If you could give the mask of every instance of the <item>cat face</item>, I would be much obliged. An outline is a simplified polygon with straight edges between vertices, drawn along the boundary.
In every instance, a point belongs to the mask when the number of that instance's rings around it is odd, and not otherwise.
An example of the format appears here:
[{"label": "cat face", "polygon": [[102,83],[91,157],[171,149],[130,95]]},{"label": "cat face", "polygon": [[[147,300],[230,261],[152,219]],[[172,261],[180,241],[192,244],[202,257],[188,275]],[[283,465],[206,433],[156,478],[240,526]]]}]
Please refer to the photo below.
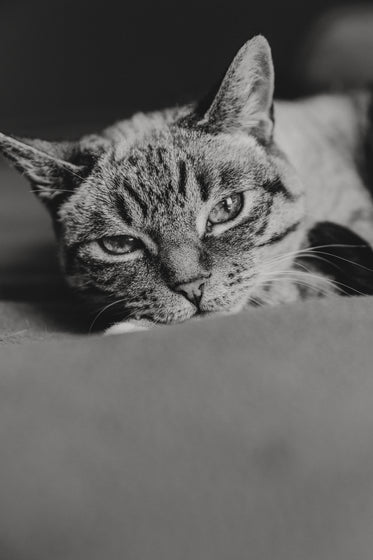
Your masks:
[{"label": "cat face", "polygon": [[36,192],[48,207],[53,217],[60,247],[61,262],[68,282],[102,310],[109,322],[131,319],[146,319],[154,323],[177,323],[200,313],[237,311],[247,303],[266,299],[276,288],[273,278],[291,265],[293,251],[298,249],[302,238],[303,200],[301,186],[296,175],[272,139],[273,123],[272,105],[273,73],[269,48],[264,38],[256,38],[244,46],[238,54],[211,103],[177,111],[138,116],[116,125],[99,136],[83,138],[78,144],[52,144],[39,141],[21,141],[1,135],[0,142],[4,152],[30,179]]},{"label": "cat face", "polygon": [[236,138],[223,134],[214,136],[172,126],[166,130],[154,133],[117,157],[114,149],[100,158],[90,176],[59,210],[59,221],[62,225],[61,242],[63,260],[68,280],[74,286],[89,293],[101,294],[111,302],[122,299],[113,309],[118,316],[125,310],[133,317],[168,323],[187,319],[197,312],[227,311],[243,306],[249,298],[259,296],[257,286],[264,274],[272,271],[267,261],[293,248],[302,215],[302,206],[298,197],[298,184],[281,156],[261,146],[251,138]]}]

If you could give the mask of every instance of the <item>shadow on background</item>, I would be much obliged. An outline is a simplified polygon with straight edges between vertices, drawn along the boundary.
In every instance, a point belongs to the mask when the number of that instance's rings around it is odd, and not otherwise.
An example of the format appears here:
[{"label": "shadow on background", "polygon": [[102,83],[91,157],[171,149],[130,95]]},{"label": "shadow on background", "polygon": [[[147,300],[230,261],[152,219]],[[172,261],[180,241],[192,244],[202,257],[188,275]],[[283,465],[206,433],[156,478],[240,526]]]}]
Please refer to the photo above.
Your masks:
[{"label": "shadow on background", "polygon": [[301,90],[301,85],[293,72],[294,64],[305,35],[318,17],[329,8],[354,3],[337,0],[317,0],[307,1],[291,0],[255,2],[251,0],[229,2],[216,0],[177,2],[127,2],[99,1],[83,2],[67,0],[56,3],[2,0],[0,7],[0,128],[7,132],[36,134],[74,134],[90,130],[138,110],[153,109],[200,97],[217,80],[241,45],[254,34],[263,33],[271,41],[277,73],[277,95],[283,97],[296,96]]}]

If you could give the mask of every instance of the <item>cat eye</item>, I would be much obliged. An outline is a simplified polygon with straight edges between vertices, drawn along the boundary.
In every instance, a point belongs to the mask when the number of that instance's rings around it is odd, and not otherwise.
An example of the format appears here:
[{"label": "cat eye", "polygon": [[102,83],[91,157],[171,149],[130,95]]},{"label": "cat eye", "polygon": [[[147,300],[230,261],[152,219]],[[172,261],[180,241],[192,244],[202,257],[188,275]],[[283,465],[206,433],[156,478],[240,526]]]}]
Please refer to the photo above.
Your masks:
[{"label": "cat eye", "polygon": [[120,255],[130,253],[143,248],[143,243],[138,239],[130,236],[124,235],[120,235],[118,236],[106,237],[99,240],[99,244],[107,253],[115,255]]},{"label": "cat eye", "polygon": [[220,202],[213,208],[208,217],[208,226],[211,230],[211,225],[224,223],[232,220],[241,212],[243,205],[243,193],[238,193],[230,196]]}]

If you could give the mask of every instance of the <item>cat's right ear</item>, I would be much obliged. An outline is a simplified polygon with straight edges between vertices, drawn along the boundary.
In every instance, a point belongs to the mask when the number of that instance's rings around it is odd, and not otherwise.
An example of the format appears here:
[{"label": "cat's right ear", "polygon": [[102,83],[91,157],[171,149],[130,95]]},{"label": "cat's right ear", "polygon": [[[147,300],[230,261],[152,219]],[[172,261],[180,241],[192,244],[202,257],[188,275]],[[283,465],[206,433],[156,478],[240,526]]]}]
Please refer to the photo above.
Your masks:
[{"label": "cat's right ear", "polygon": [[242,132],[253,135],[262,143],[267,143],[272,139],[273,120],[274,71],[270,47],[264,36],[258,35],[246,43],[238,52],[225,75],[217,91],[212,99],[206,99],[200,103],[192,117],[193,125],[213,134],[221,132],[226,133]]},{"label": "cat's right ear", "polygon": [[20,172],[30,181],[32,189],[41,201],[53,212],[63,200],[67,198],[89,173],[97,156],[99,143],[90,142],[50,142],[42,140],[21,138],[9,136],[0,133],[0,151],[12,164]]}]

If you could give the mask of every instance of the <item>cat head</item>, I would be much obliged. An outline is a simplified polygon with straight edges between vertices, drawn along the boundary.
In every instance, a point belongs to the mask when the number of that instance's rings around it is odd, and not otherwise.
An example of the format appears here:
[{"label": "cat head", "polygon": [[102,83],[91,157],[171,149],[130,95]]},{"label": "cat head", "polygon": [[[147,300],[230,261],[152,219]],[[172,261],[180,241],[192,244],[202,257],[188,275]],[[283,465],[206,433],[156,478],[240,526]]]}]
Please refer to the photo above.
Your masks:
[{"label": "cat head", "polygon": [[274,73],[269,44],[259,35],[245,44],[235,57],[214,96],[197,105],[145,115],[140,114],[116,124],[96,136],[83,137],[80,141],[56,143],[0,135],[0,149],[29,180],[35,193],[51,213],[59,244],[62,265],[69,283],[96,304],[106,308],[105,314],[112,322],[128,318],[145,318],[156,323],[171,323],[188,319],[197,313],[234,311],[271,293],[275,276],[290,265],[292,252],[298,249],[302,238],[303,201],[301,185],[295,173],[273,139],[274,119],[273,105]]}]

